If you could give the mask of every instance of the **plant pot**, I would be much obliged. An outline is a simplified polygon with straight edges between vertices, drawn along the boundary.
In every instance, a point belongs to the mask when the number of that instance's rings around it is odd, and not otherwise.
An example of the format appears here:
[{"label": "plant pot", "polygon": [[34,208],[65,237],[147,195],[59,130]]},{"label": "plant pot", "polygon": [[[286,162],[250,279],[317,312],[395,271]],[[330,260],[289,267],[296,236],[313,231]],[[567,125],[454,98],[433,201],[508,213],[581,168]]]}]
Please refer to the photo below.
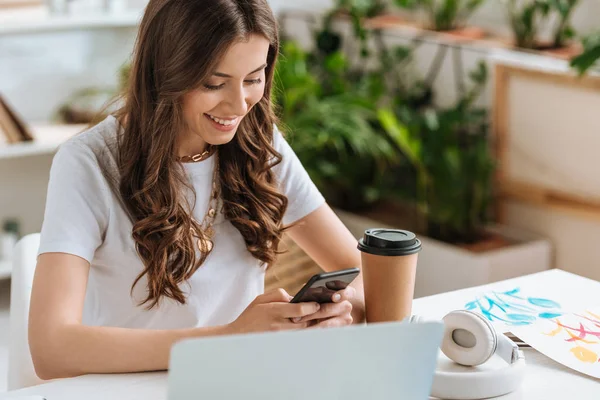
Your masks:
[{"label": "plant pot", "polygon": [[502,38],[497,41],[503,48],[512,48],[513,50],[530,53],[539,54],[555,58],[566,60],[570,60],[583,52],[583,46],[579,43],[573,42],[559,48],[553,47],[553,43],[549,41],[536,41],[535,46],[532,48],[520,47],[514,39]]},{"label": "plant pot", "polygon": [[74,107],[66,106],[60,109],[58,113],[61,123],[70,124],[88,124],[93,122],[98,115],[98,113],[91,110],[78,109]]},{"label": "plant pot", "polygon": [[411,24],[403,17],[398,15],[390,14],[383,14],[369,19],[365,21],[364,25],[366,29],[383,29],[397,26],[402,25],[406,25]]},{"label": "plant pot", "polygon": [[441,35],[446,36],[452,39],[468,40],[472,41],[484,39],[487,35],[487,32],[483,28],[472,26],[468,26],[466,27],[453,29],[444,31],[435,31]]},{"label": "plant pot", "polygon": [[395,28],[406,29],[436,33],[443,36],[449,40],[471,41],[484,39],[487,35],[487,33],[483,28],[471,26],[464,27],[441,31],[436,30],[428,27],[426,23],[421,23],[406,19],[405,17],[389,14],[387,14],[372,18],[365,22],[365,27],[368,29],[384,29]]},{"label": "plant pot", "polygon": [[[468,246],[458,246],[445,243],[423,236],[418,236],[424,246],[419,256],[415,288],[415,298],[486,284],[551,269],[552,265],[552,247],[550,241],[530,233],[503,226],[494,226],[486,229],[489,235],[486,241]],[[397,223],[386,224],[385,222],[346,212],[335,210],[342,221],[356,238],[361,237],[366,229],[379,228],[409,229],[408,227]],[[395,220],[395,216],[390,216],[390,220]]]},{"label": "plant pot", "polygon": [[583,52],[583,47],[578,43],[571,43],[565,46],[558,48],[554,48],[550,45],[545,43],[538,43],[534,51],[550,56],[561,59],[566,60],[570,60],[579,55]]}]

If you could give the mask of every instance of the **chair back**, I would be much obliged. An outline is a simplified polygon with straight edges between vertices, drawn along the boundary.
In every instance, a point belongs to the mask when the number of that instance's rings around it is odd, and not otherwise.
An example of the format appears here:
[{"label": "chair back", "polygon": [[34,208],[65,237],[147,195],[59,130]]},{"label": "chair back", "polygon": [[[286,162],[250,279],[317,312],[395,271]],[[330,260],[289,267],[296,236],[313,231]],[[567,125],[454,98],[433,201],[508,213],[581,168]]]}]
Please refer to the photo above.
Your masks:
[{"label": "chair back", "polygon": [[8,390],[14,390],[39,384],[43,382],[36,374],[33,364],[28,341],[28,327],[30,300],[34,275],[37,262],[37,254],[40,242],[40,233],[35,233],[23,237],[16,245],[13,257],[13,268],[11,278],[11,288],[9,330],[8,388]]}]

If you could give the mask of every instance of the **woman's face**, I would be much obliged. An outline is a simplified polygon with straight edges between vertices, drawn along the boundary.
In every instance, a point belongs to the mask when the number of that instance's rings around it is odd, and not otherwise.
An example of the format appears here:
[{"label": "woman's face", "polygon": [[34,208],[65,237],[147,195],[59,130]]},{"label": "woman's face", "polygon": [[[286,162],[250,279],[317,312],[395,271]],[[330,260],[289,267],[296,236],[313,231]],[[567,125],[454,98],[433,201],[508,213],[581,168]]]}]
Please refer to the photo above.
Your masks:
[{"label": "woman's face", "polygon": [[260,101],[264,94],[265,82],[265,71],[269,47],[269,42],[265,37],[258,35],[251,35],[249,41],[235,43],[229,49],[211,77],[198,88],[184,95],[183,100],[183,113],[188,128],[183,137],[180,155],[186,155],[204,148],[206,144],[218,145],[227,143],[232,140],[241,121],[254,105]]}]

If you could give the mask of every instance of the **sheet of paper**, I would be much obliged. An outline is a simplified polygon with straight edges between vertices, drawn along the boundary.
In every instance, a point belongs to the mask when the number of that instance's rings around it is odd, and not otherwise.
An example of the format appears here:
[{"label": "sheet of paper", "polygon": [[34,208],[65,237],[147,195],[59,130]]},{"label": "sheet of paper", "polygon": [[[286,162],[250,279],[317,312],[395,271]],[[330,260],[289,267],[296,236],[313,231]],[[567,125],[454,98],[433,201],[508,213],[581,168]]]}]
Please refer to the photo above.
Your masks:
[{"label": "sheet of paper", "polygon": [[577,312],[589,305],[589,299],[594,297],[600,290],[600,282],[584,278],[559,270],[553,270],[545,272],[526,276],[505,281],[424,298],[414,301],[413,314],[418,314],[428,318],[441,318],[450,311],[464,309],[472,310],[481,314],[500,332],[510,332],[513,327],[530,325],[540,320],[547,320],[571,312]]},{"label": "sheet of paper", "polygon": [[579,312],[566,314],[550,319],[538,320],[535,324],[513,327],[512,333],[530,345],[535,349],[556,361],[579,372],[595,377],[600,379],[600,306],[586,308]]},{"label": "sheet of paper", "polygon": [[590,299],[597,299],[597,293],[600,293],[600,282],[584,278],[559,270],[549,271],[482,286],[419,299],[414,302],[413,313],[432,319],[441,318],[451,310],[466,309],[479,313],[492,323],[497,332],[512,333],[541,353],[565,366],[593,377],[600,378],[600,305],[590,304]]}]

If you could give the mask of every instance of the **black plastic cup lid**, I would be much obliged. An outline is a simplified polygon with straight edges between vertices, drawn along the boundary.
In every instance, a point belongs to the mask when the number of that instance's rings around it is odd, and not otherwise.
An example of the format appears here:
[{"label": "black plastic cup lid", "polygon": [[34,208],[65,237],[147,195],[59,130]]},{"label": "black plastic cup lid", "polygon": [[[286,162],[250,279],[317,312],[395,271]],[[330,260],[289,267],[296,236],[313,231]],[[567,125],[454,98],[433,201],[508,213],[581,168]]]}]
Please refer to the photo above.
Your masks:
[{"label": "black plastic cup lid", "polygon": [[385,229],[370,229],[365,231],[364,236],[358,241],[358,249],[363,252],[375,255],[388,256],[403,256],[418,253],[421,249],[421,243],[414,233],[405,230]]}]

